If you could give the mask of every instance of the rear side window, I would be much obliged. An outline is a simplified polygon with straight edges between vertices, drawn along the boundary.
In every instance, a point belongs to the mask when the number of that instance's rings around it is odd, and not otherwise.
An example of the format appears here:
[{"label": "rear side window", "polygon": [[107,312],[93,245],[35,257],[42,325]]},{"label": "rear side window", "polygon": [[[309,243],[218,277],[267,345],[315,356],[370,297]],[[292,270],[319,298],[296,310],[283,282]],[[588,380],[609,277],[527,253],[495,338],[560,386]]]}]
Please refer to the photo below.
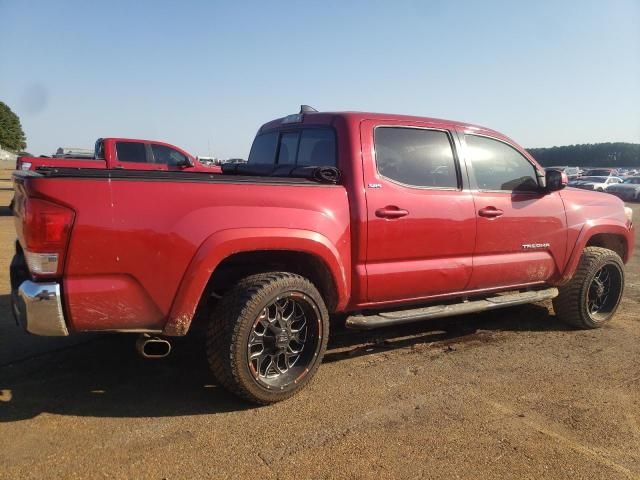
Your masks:
[{"label": "rear side window", "polygon": [[378,127],[375,131],[375,155],[378,172],[383,176],[397,182],[410,186],[444,188],[458,188],[458,177],[452,147],[448,133],[443,131],[400,127]]},{"label": "rear side window", "polygon": [[116,149],[118,160],[121,162],[131,162],[146,163],[146,149],[144,143],[130,142],[116,142]]},{"label": "rear side window", "polygon": [[151,144],[151,148],[153,153],[155,163],[160,164],[171,166],[183,165],[187,163],[187,159],[186,156],[174,149],[163,145]]},{"label": "rear side window", "polygon": [[535,168],[525,157],[514,148],[498,140],[474,135],[466,135],[465,137],[478,188],[482,190],[507,191],[534,191],[538,189]]},{"label": "rear side window", "polygon": [[309,128],[300,130],[281,132],[274,132],[258,135],[254,140],[248,160],[248,164],[268,164],[310,166],[336,166],[336,143],[334,130],[327,128]]}]

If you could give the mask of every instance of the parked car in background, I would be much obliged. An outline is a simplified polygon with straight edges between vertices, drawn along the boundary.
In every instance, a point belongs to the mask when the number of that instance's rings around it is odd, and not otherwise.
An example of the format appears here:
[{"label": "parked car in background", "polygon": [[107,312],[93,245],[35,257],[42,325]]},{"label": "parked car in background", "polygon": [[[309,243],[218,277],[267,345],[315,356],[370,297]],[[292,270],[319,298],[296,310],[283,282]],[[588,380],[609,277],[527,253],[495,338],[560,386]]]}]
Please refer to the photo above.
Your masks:
[{"label": "parked car in background", "polygon": [[583,175],[586,176],[606,176],[617,175],[617,170],[613,168],[597,168],[595,169],[588,169],[584,171]]},{"label": "parked car in background", "polygon": [[624,288],[624,265],[632,256],[633,244],[632,210],[615,197],[565,187],[566,177],[558,171],[545,172],[523,148],[495,130],[453,121],[410,116],[354,112],[311,112],[303,107],[301,112],[268,122],[259,129],[246,164],[225,164],[220,175],[152,171],[57,169],[13,173],[16,191],[15,224],[18,240],[11,270],[13,311],[21,324],[36,335],[63,335],[85,331],[144,332],[137,345],[143,355],[165,356],[170,350],[169,337],[186,335],[195,323],[206,326],[206,351],[211,371],[220,385],[253,402],[265,404],[286,399],[302,389],[316,373],[326,350],[331,314],[351,328],[370,329],[551,299],[558,318],[578,328],[599,328],[615,315]]},{"label": "parked car in background", "polygon": [[57,152],[51,156],[54,158],[67,158],[88,159],[92,159],[94,156],[94,151],[90,149],[86,149],[75,147],[60,147],[55,151]]},{"label": "parked car in background", "polygon": [[640,201],[640,176],[632,176],[624,179],[622,183],[611,185],[607,188],[607,192],[612,194],[618,197],[624,201]]},{"label": "parked car in background", "polygon": [[[60,158],[19,156],[16,163],[16,170],[35,170],[42,167],[63,168],[107,169],[144,170],[192,171],[205,171],[211,173],[214,169],[203,165],[194,157],[180,148],[170,144],[156,141],[124,138],[101,138],[96,141],[93,155],[89,157],[85,155],[72,158],[62,152]],[[219,168],[215,168],[218,173]]]},{"label": "parked car in background", "polygon": [[589,190],[593,190],[602,192],[607,191],[608,187],[612,185],[622,183],[622,178],[611,176],[584,176],[580,178],[569,182],[569,186]]},{"label": "parked car in background", "polygon": [[581,176],[581,172],[579,168],[578,167],[562,166],[553,166],[551,167],[546,167],[545,170],[547,170],[551,169],[563,171],[567,176],[569,180],[572,180],[577,178]]},{"label": "parked car in background", "polygon": [[205,156],[198,156],[197,159],[202,165],[209,167],[216,165],[218,162],[216,158],[215,157]]}]

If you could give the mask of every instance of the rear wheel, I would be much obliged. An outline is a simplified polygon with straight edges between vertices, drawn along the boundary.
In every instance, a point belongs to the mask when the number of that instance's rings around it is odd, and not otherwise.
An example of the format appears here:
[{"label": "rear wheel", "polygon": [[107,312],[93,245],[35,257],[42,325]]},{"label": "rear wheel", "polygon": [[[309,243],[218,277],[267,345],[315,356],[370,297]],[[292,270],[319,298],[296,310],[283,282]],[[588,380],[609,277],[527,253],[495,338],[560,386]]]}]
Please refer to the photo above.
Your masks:
[{"label": "rear wheel", "polygon": [[254,403],[269,404],[289,398],[307,385],[317,370],[326,349],[329,326],[329,316],[321,296],[313,284],[301,276],[288,273],[275,272],[248,276],[224,296],[212,315],[207,334],[207,354],[211,370],[222,385],[234,393]]},{"label": "rear wheel", "polygon": [[599,328],[612,318],[618,308],[624,288],[624,273],[622,259],[614,252],[605,248],[595,247],[586,247],[583,253],[578,267],[572,279],[565,285],[560,288],[559,295],[553,301],[554,310],[561,320],[578,328],[587,329]]}]

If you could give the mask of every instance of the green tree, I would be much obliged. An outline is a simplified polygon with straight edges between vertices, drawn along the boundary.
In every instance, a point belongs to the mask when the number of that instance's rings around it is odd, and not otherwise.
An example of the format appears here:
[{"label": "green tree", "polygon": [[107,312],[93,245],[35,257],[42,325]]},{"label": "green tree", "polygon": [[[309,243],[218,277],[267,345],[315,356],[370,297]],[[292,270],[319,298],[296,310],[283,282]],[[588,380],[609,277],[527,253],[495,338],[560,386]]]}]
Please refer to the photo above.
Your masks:
[{"label": "green tree", "polygon": [[0,101],[0,146],[5,149],[16,152],[26,149],[26,139],[18,116],[4,103]]},{"label": "green tree", "polygon": [[529,148],[528,152],[539,162],[544,166],[570,166],[593,167],[640,167],[640,144],[618,142],[608,143],[585,144],[562,146],[556,146],[549,148]]}]

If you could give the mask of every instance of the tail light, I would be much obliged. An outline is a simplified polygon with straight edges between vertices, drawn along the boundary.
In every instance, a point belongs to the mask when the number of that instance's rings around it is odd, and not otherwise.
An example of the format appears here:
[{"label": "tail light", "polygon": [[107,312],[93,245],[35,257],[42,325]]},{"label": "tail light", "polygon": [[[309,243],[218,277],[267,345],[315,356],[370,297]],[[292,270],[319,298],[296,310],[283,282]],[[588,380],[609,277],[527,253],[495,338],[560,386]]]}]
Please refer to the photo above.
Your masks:
[{"label": "tail light", "polygon": [[27,265],[34,277],[53,277],[61,275],[64,262],[64,256],[75,214],[71,209],[40,199],[28,198],[25,203],[22,220],[23,224],[22,232],[23,248]]}]

